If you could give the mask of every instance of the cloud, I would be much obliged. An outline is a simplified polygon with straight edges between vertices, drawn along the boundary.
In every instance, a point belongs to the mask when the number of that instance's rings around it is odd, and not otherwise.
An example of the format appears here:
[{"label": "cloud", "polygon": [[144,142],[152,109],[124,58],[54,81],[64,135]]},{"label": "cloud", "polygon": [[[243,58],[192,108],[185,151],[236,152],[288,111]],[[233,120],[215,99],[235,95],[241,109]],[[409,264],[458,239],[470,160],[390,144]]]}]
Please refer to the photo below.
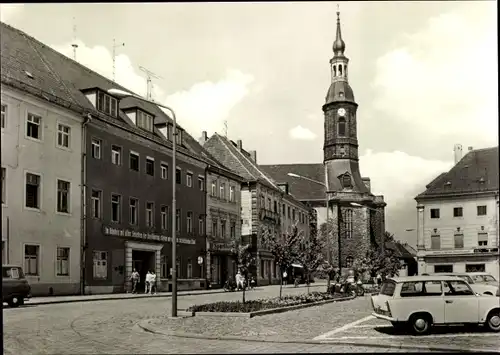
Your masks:
[{"label": "cloud", "polygon": [[425,186],[438,175],[443,172],[447,172],[453,165],[453,161],[428,160],[417,156],[412,156],[400,151],[374,153],[372,150],[368,149],[360,158],[360,168],[363,176],[371,177],[371,189],[374,194],[383,194],[389,209],[396,207],[398,203],[405,203],[408,199],[412,199],[416,196],[408,196],[413,192],[420,187],[421,192],[425,191]]},{"label": "cloud", "polygon": [[316,134],[315,134],[310,130],[307,128],[305,128],[300,125],[299,125],[295,127],[291,129],[290,128],[289,134],[292,139],[303,140],[313,140],[316,138]]},{"label": "cloud", "polygon": [[[195,84],[186,90],[176,92],[172,94],[168,94],[157,84],[153,82],[152,97],[155,101],[167,105],[175,110],[179,124],[197,139],[203,129],[210,134],[223,128],[223,122],[228,119],[231,109],[239,103],[249,92],[249,86],[254,80],[253,76],[243,73],[236,69],[228,69],[224,77],[216,82],[206,81]],[[115,63],[116,82],[142,96],[146,96],[147,90],[147,77],[139,68],[133,64],[127,55],[118,53]],[[113,64],[112,55],[108,49],[103,46],[87,47],[82,41],[77,40],[78,47],[77,52],[77,61],[104,76],[111,79],[113,75]],[[70,43],[62,45],[53,45],[52,48],[73,59],[73,50]]]},{"label": "cloud", "polygon": [[7,23],[14,17],[18,15],[22,12],[24,8],[24,4],[1,4],[0,7],[0,20],[3,22]]},{"label": "cloud", "polygon": [[494,15],[481,13],[473,10],[463,14],[457,13],[448,13],[429,19],[420,31],[410,34],[403,34],[400,39],[401,44],[379,58],[376,64],[376,74],[372,85],[375,93],[374,102],[375,109],[428,130],[430,135],[444,133],[451,135],[462,135],[486,137],[496,142],[498,129],[497,106],[498,108],[496,21],[484,21],[484,17]]}]

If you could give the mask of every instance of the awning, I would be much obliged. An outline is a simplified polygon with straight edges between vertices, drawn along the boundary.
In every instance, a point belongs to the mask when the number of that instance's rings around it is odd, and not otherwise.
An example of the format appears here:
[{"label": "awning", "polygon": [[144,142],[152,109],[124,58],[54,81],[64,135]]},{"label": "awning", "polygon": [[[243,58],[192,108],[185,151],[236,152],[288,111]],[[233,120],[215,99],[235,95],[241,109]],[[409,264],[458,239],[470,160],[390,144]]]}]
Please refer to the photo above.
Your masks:
[{"label": "awning", "polygon": [[303,268],[303,266],[299,264],[291,264],[292,267],[301,268]]}]

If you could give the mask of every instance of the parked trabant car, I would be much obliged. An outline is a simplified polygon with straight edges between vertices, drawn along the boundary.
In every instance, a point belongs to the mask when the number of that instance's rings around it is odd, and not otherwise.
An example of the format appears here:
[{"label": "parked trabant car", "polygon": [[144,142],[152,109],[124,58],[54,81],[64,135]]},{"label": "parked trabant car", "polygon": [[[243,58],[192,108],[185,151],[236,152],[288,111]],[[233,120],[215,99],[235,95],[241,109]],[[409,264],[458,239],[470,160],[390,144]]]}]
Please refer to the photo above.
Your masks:
[{"label": "parked trabant car", "polygon": [[455,276],[459,277],[463,279],[470,285],[474,292],[485,295],[494,296],[499,288],[499,284],[494,277],[486,273],[475,272],[473,273],[437,273],[434,275],[445,276]]},{"label": "parked trabant car", "polygon": [[490,331],[500,332],[500,301],[499,297],[484,296],[474,292],[468,283],[459,277],[435,275],[432,276],[415,276],[390,278],[384,281],[379,294],[372,296],[371,301],[374,312],[371,314],[378,318],[390,321],[394,327],[407,328],[417,335],[429,334],[433,325],[464,324],[484,324]]},{"label": "parked trabant car", "polygon": [[7,302],[10,307],[17,307],[24,304],[25,300],[29,299],[31,296],[31,287],[25,277],[22,268],[16,265],[2,265],[2,301]]}]

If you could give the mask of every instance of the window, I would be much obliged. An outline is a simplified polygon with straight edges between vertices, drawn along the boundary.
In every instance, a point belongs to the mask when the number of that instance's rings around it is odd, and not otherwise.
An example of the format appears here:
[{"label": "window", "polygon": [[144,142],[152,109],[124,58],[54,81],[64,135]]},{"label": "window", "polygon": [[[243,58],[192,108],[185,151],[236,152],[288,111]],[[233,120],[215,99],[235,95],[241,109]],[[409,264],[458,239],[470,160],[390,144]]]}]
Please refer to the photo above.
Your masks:
[{"label": "window", "polygon": [[186,184],[188,187],[192,187],[192,177],[193,177],[192,173],[187,173],[186,176]]},{"label": "window", "polygon": [[[476,272],[485,272],[485,264],[466,264],[465,268],[465,272],[469,273]],[[495,281],[495,279],[490,275],[472,275],[473,282],[480,283],[491,281]],[[485,278],[488,277],[488,279]]]},{"label": "window", "polygon": [[117,99],[108,95],[101,91],[98,91],[97,100],[97,110],[104,113],[114,117],[118,116],[117,115]]},{"label": "window", "polygon": [[286,217],[286,208],[285,204],[283,204],[282,209],[283,216]]},{"label": "window", "polygon": [[213,220],[212,223],[212,235],[213,237],[217,237],[218,235],[218,225],[217,220]]},{"label": "window", "polygon": [[181,209],[177,209],[176,212],[176,232],[181,232]]},{"label": "window", "polygon": [[204,178],[200,177],[198,177],[198,187],[200,191],[204,191],[205,190],[204,185]]},{"label": "window", "polygon": [[226,239],[227,235],[226,237],[226,222],[225,220],[221,220],[221,237],[225,239]]},{"label": "window", "polygon": [[221,199],[225,199],[225,185],[226,184],[222,183],[220,185],[220,191],[219,198]]},{"label": "window", "polygon": [[56,273],[57,276],[69,276],[69,263],[70,249],[65,247],[57,247]]},{"label": "window", "polygon": [[172,141],[173,126],[169,124],[167,126],[167,136],[168,140]]},{"label": "window", "polygon": [[130,151],[129,158],[129,162],[130,170],[137,171],[138,173],[139,169],[139,154],[131,152]]},{"label": "window", "polygon": [[5,128],[6,127],[7,113],[7,105],[3,104],[1,104],[0,119],[1,128]]},{"label": "window", "polygon": [[453,217],[463,217],[463,208],[461,207],[457,207],[453,208]]},{"label": "window", "polygon": [[351,176],[347,174],[343,174],[345,175],[342,175],[341,181],[343,188],[351,188],[353,187],[352,182]]},{"label": "window", "polygon": [[483,206],[477,206],[477,216],[483,216],[487,215],[487,206],[485,205],[481,205]]},{"label": "window", "polygon": [[481,232],[479,233],[478,234],[478,246],[487,246],[488,244],[488,233],[486,232]]},{"label": "window", "polygon": [[193,212],[189,211],[188,213],[187,211],[187,220],[186,218],[187,224],[187,233],[191,234],[193,231]]},{"label": "window", "polygon": [[29,208],[33,208],[38,209],[40,208],[40,185],[41,179],[40,175],[28,173],[26,175],[26,197],[25,206]]},{"label": "window", "polygon": [[426,281],[424,282],[420,281],[415,282],[404,282],[401,289],[400,296],[403,297],[415,297],[436,296],[442,296],[442,288],[441,281]]},{"label": "window", "polygon": [[92,138],[91,143],[91,154],[92,158],[99,159],[101,159],[101,140],[94,138]]},{"label": "window", "polygon": [[439,219],[440,217],[440,209],[438,208],[434,208],[430,209],[430,218],[433,219]]},{"label": "window", "polygon": [[92,217],[98,219],[102,218],[101,217],[101,208],[102,192],[97,190],[92,190],[91,195],[91,209]]},{"label": "window", "polygon": [[104,251],[93,251],[93,278],[96,279],[107,279],[108,269],[108,253]]},{"label": "window", "polygon": [[40,247],[37,245],[25,245],[24,250],[24,272],[26,275],[37,276],[39,275],[39,251]]},{"label": "window", "polygon": [[278,206],[277,201],[274,201],[274,212],[277,213],[278,211]]},{"label": "window", "polygon": [[154,203],[152,202],[146,202],[146,227],[153,227],[154,223]]},{"label": "window", "polygon": [[353,226],[352,215],[353,213],[351,209],[349,209],[345,211],[345,223],[344,221],[345,228],[346,238],[351,239],[353,235]]},{"label": "window", "polygon": [[204,225],[204,220],[203,216],[199,216],[198,223],[198,231],[200,236],[204,235],[204,228],[205,230]]},{"label": "window", "polygon": [[214,198],[217,194],[217,183],[216,181],[212,181],[211,186],[211,196],[214,196]]},{"label": "window", "polygon": [[296,221],[296,213],[295,209],[292,209],[292,220],[295,221]]},{"label": "window", "polygon": [[344,137],[346,134],[346,122],[345,118],[342,117],[338,119],[338,136],[340,136]]},{"label": "window", "polygon": [[187,277],[188,279],[192,278],[192,262],[191,258],[188,258],[187,261]]},{"label": "window", "polygon": [[28,113],[26,131],[26,136],[34,139],[39,140],[41,139],[41,132],[42,128],[41,124],[42,124],[42,117],[31,113]]},{"label": "window", "polygon": [[70,182],[65,181],[61,180],[57,180],[57,212],[64,213],[69,213],[69,208],[70,188]]},{"label": "window", "polygon": [[176,182],[177,184],[181,184],[181,170],[180,168],[176,168]]},{"label": "window", "polygon": [[163,230],[167,230],[168,228],[168,206],[161,206],[161,229]]},{"label": "window", "polygon": [[454,296],[475,295],[474,291],[473,291],[467,283],[461,280],[459,281],[446,281],[444,282],[444,286],[445,296]]},{"label": "window", "polygon": [[460,249],[464,248],[464,235],[460,233],[461,234],[454,234],[454,248],[456,249]]},{"label": "window", "polygon": [[137,121],[137,126],[144,129],[149,131],[153,131],[153,116],[146,113],[142,111],[138,110],[137,113],[137,118],[136,123]]},{"label": "window", "polygon": [[160,167],[161,169],[161,178],[164,179],[168,179],[168,165],[164,163],[161,163]]},{"label": "window", "polygon": [[436,250],[437,250],[441,249],[440,240],[440,235],[431,235],[431,249]]},{"label": "window", "polygon": [[[229,201],[231,202],[235,202],[235,187],[233,186],[230,187]],[[276,202],[275,203],[276,205]]]},{"label": "window", "polygon": [[6,168],[1,167],[1,200],[2,204],[5,204],[6,202],[6,177],[7,179],[6,172]]},{"label": "window", "polygon": [[236,236],[236,224],[235,222],[231,222],[230,227],[230,235],[231,239],[233,239],[234,240]]},{"label": "window", "polygon": [[111,221],[117,223],[119,223],[121,219],[120,217],[121,215],[121,196],[116,194],[111,194]]},{"label": "window", "polygon": [[146,174],[152,176],[154,176],[154,172],[155,168],[154,163],[154,159],[147,157],[146,160]]},{"label": "window", "polygon": [[117,165],[121,165],[122,163],[122,148],[118,146],[114,145],[112,145],[111,148],[111,156],[112,164]]},{"label": "window", "polygon": [[178,145],[182,145],[182,130],[177,129],[176,140],[176,144]]},{"label": "window", "polygon": [[271,198],[268,198],[267,201],[266,209],[269,210],[271,210]]},{"label": "window", "polygon": [[58,124],[57,142],[58,146],[66,148],[70,148],[70,135],[71,130],[69,126],[61,124]]},{"label": "window", "polygon": [[452,273],[453,271],[453,265],[435,265],[434,268],[434,273]]},{"label": "window", "polygon": [[288,208],[288,218],[291,218],[291,209],[289,205]]},{"label": "window", "polygon": [[381,295],[390,296],[392,297],[394,294],[395,289],[396,285],[393,281],[387,280],[382,284],[380,292]]},{"label": "window", "polygon": [[138,199],[134,198],[130,198],[129,201],[129,223],[132,225],[137,225],[138,223],[138,211],[139,203]]},{"label": "window", "polygon": [[160,277],[163,278],[168,278],[168,262],[167,264],[168,259],[167,255],[161,255],[161,268]]}]

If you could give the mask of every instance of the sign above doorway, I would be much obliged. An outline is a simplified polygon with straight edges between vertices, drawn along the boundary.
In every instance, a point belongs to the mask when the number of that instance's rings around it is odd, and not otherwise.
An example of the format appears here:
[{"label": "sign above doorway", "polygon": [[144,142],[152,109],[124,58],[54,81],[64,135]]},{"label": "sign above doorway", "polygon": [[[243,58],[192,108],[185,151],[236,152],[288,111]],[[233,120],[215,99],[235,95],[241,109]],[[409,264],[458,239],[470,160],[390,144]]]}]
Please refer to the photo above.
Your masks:
[{"label": "sign above doorway", "polygon": [[[103,232],[105,235],[122,237],[125,238],[136,238],[149,241],[168,242],[172,242],[172,237],[164,235],[149,233],[140,232],[129,230],[114,228],[107,226],[103,226]],[[197,240],[189,238],[177,238],[177,243],[184,244],[195,245]]]}]

